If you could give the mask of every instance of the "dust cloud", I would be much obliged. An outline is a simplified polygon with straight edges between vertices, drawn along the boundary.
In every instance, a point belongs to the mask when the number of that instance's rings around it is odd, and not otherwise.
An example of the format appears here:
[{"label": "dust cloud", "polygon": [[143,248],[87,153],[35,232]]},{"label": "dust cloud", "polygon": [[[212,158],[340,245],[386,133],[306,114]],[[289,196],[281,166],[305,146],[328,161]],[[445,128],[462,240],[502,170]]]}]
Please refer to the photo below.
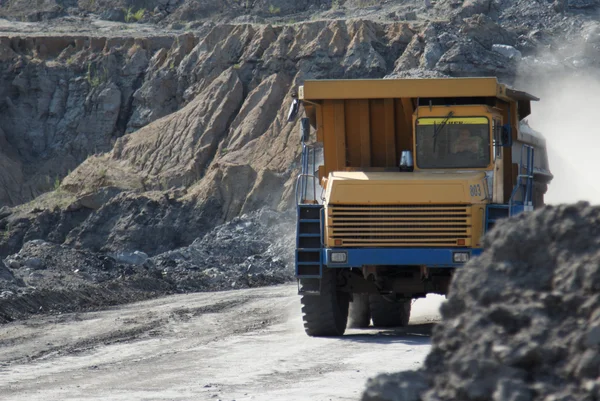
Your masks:
[{"label": "dust cloud", "polygon": [[534,94],[542,99],[538,102],[532,102],[532,113],[528,120],[532,128],[542,133],[547,140],[549,163],[554,177],[545,198],[547,204],[571,203],[584,200],[594,204],[600,204],[600,191],[598,177],[600,169],[600,77],[591,74],[575,76],[560,76],[554,75],[533,85],[526,85]]}]

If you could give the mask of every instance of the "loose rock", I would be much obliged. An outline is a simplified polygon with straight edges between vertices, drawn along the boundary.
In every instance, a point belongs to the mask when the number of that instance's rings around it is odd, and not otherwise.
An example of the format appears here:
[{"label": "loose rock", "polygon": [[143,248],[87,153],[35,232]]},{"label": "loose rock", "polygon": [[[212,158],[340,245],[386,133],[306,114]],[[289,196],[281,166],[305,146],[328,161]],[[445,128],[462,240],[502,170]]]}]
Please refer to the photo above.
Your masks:
[{"label": "loose rock", "polygon": [[227,290],[285,283],[293,280],[294,221],[292,216],[267,210],[262,210],[233,220],[213,230],[189,246],[151,257],[141,251],[123,252],[107,255],[39,241],[28,241],[18,253],[6,259],[15,262],[22,259],[25,267],[10,270],[0,261],[0,292],[21,293],[19,297],[5,295],[0,298],[0,324],[4,316],[11,316],[12,321],[42,311],[68,312],[88,309],[149,298],[171,293],[202,291]]},{"label": "loose rock", "polygon": [[[597,378],[600,373],[600,356],[598,352],[600,319],[600,207],[591,207],[585,203],[547,208],[528,215],[521,215],[499,223],[485,238],[483,254],[458,271],[452,282],[448,299],[441,309],[443,321],[434,328],[431,351],[422,370],[380,377],[370,382],[362,400],[438,400],[458,400],[471,401],[488,399],[513,401],[590,400],[590,394],[597,389],[596,383],[587,380]],[[419,397],[404,395],[408,389],[419,392]]]},{"label": "loose rock", "polygon": [[491,49],[496,52],[501,54],[510,59],[520,60],[522,56],[520,51],[511,46],[498,44],[494,44]]},{"label": "loose rock", "polygon": [[30,258],[25,260],[24,263],[27,268],[35,270],[39,270],[44,268],[44,263],[40,258],[34,257],[35,258]]}]

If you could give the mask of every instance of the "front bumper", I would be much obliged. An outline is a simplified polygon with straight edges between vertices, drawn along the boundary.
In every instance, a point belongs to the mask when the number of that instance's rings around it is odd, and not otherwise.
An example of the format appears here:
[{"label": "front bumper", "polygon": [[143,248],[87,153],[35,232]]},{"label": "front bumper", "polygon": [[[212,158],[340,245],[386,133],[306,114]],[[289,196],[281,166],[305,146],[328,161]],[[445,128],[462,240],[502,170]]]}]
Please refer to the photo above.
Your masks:
[{"label": "front bumper", "polygon": [[[416,265],[425,266],[431,268],[455,268],[464,265],[464,263],[455,263],[453,257],[453,253],[469,253],[469,259],[481,254],[482,249],[476,248],[324,248],[322,256],[323,264],[330,268],[338,268],[359,267],[371,265],[405,266],[412,265]],[[345,252],[347,255],[345,262],[333,262],[331,256],[332,252]]]}]

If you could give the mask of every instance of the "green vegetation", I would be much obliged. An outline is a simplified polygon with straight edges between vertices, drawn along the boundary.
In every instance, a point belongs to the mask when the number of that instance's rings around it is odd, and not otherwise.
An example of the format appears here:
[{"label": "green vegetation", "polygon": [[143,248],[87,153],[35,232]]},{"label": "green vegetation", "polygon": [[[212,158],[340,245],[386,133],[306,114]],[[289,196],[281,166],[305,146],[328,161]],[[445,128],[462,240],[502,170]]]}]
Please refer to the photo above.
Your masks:
[{"label": "green vegetation", "polygon": [[379,1],[375,0],[359,0],[358,2],[358,6],[361,7],[368,7],[373,6],[379,4]]},{"label": "green vegetation", "polygon": [[9,222],[6,226],[4,230],[0,233],[0,238],[4,239],[8,239],[10,235],[11,227],[11,223]]},{"label": "green vegetation", "polygon": [[331,10],[335,10],[339,9],[340,5],[340,0],[332,0]]},{"label": "green vegetation", "polygon": [[132,7],[128,8],[130,9],[125,10],[125,22],[129,23],[136,22],[140,21],[144,16],[146,12],[147,11],[143,8],[138,10],[134,12]]},{"label": "green vegetation", "polygon": [[192,176],[188,176],[190,175],[184,177],[182,184],[185,188],[189,188],[190,187],[197,182],[197,179]]},{"label": "green vegetation", "polygon": [[278,7],[275,7],[275,6],[271,4],[269,7],[269,13],[273,15],[278,15],[281,11],[282,10]]},{"label": "green vegetation", "polygon": [[27,213],[32,210],[35,209],[49,210],[64,209],[76,201],[77,197],[73,194],[61,189],[57,191],[53,191],[42,194],[35,199],[27,203],[16,206],[13,210],[18,213]]},{"label": "green vegetation", "polygon": [[[56,176],[53,181],[53,190],[55,191],[59,191],[61,182],[60,178],[57,176]],[[52,180],[50,176],[45,176],[45,180],[48,185],[52,184]]]},{"label": "green vegetation", "polygon": [[169,184],[166,178],[167,177],[161,177],[159,180],[159,189],[164,191],[169,189]]},{"label": "green vegetation", "polygon": [[108,81],[108,72],[105,66],[103,70],[103,74],[99,74],[92,66],[90,62],[87,69],[86,79],[89,84],[93,89],[97,87],[104,82]]},{"label": "green vegetation", "polygon": [[68,64],[66,65],[70,65],[73,64],[76,60],[77,58],[75,54],[73,55],[72,55],[68,58],[66,62]]}]

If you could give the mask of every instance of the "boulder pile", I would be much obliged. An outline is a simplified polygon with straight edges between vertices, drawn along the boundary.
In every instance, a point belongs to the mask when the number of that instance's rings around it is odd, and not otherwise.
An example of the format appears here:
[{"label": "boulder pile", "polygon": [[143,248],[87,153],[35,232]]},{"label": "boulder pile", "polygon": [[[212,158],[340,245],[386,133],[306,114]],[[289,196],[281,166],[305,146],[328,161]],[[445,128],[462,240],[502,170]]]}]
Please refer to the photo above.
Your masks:
[{"label": "boulder pile", "polygon": [[18,253],[10,255],[0,263],[0,323],[11,321],[39,313],[59,313],[85,310],[136,301],[166,294],[256,287],[284,283],[293,280],[294,221],[291,216],[265,210],[260,210],[251,214],[244,215],[216,228],[189,246],[150,257],[142,251],[106,253],[98,253],[39,240],[28,241]]},{"label": "boulder pile", "polygon": [[600,392],[600,208],[581,203],[542,209],[531,214],[514,217],[499,224],[485,239],[486,251],[478,258],[473,260],[455,275],[447,302],[442,307],[442,322],[435,327],[432,340],[432,349],[423,368],[418,371],[379,376],[369,381],[362,400],[427,401],[455,400],[534,401],[598,400]]}]

